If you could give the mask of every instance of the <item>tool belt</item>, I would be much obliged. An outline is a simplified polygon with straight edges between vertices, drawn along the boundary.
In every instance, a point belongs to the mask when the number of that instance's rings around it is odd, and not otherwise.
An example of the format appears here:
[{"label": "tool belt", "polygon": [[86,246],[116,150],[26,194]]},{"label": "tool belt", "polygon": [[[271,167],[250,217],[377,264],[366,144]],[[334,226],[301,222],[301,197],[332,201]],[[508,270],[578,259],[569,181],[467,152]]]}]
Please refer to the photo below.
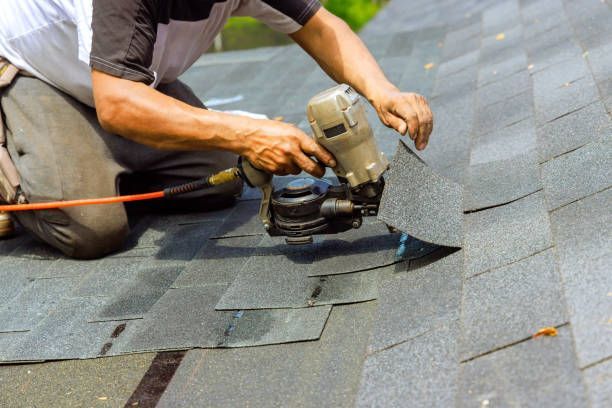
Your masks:
[{"label": "tool belt", "polygon": [[[17,170],[11,158],[7,149],[6,131],[3,121],[3,115],[0,110],[0,202],[4,201],[10,204],[22,202],[26,201],[23,193],[20,188],[20,178]],[[16,67],[6,60],[0,57],[0,93],[12,83],[21,71]]]}]

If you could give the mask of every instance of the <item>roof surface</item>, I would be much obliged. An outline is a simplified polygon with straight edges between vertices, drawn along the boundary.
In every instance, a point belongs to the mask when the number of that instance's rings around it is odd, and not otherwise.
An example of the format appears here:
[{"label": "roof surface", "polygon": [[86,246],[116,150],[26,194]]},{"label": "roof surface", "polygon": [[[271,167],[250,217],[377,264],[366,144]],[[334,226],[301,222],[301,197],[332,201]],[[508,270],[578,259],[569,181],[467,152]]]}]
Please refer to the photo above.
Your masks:
[{"label": "roof surface", "polygon": [[[211,213],[143,217],[136,225],[127,250],[101,261],[81,262],[65,259],[24,235],[0,244],[0,359],[7,361],[87,358],[154,350],[191,349],[187,352],[129,355],[92,360],[0,367],[0,405],[86,405],[154,401],[160,406],[367,406],[611,406],[612,400],[612,261],[611,207],[612,16],[609,2],[597,0],[481,1],[407,1],[393,0],[361,34],[393,82],[429,97],[436,121],[430,147],[420,156],[430,167],[419,167],[412,153],[370,113],[380,147],[390,156],[398,152],[394,165],[397,193],[384,210],[385,220],[423,239],[464,248],[455,252],[413,241],[409,250],[412,261],[394,263],[396,237],[382,233],[375,221],[351,234],[332,236],[310,252],[291,250],[264,237],[256,219],[257,193],[248,190],[237,208]],[[332,84],[303,52],[292,46],[206,56],[183,77],[202,99],[244,96],[243,100],[221,107],[280,115],[306,129],[304,110],[309,97]],[[531,338],[536,331],[549,325],[558,329],[557,337]],[[410,183],[423,187],[418,207]],[[439,214],[429,220],[414,213]]]}]

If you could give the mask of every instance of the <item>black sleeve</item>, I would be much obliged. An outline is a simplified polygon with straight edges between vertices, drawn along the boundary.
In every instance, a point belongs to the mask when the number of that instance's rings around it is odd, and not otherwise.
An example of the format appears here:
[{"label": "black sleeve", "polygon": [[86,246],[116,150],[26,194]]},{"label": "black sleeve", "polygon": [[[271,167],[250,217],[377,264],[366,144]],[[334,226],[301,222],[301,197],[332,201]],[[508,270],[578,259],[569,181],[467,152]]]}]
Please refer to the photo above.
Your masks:
[{"label": "black sleeve", "polygon": [[150,70],[157,30],[157,0],[93,0],[92,29],[92,50],[90,56],[90,67],[116,77],[149,84],[153,83],[155,79],[154,73]]}]

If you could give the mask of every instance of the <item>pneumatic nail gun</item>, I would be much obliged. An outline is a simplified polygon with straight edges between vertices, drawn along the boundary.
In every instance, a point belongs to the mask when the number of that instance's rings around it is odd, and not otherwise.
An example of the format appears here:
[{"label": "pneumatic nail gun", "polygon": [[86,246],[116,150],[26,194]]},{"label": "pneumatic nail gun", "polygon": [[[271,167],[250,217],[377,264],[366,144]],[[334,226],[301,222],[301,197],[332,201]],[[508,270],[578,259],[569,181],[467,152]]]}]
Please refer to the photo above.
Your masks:
[{"label": "pneumatic nail gun", "polygon": [[272,175],[255,168],[247,160],[241,160],[240,173],[250,186],[260,188],[263,195],[259,213],[264,228],[270,236],[285,236],[288,244],[312,244],[314,235],[339,233],[362,227],[363,217],[377,215],[385,183],[383,176],[389,166],[389,162],[378,147],[367,119],[364,103],[360,95],[347,85],[340,85],[314,96],[308,104],[307,114],[316,141],[335,156],[337,165],[333,170],[338,180],[338,185],[321,179],[301,178],[293,181],[283,188],[275,191],[272,181]]}]

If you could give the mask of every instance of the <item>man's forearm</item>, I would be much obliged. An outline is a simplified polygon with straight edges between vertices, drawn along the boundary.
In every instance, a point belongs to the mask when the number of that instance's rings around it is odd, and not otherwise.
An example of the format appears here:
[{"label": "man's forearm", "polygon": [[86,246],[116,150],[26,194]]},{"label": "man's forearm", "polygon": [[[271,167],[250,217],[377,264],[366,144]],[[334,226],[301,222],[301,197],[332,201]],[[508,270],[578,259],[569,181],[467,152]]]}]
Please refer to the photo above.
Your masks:
[{"label": "man's forearm", "polygon": [[292,35],[293,39],[307,52],[312,56],[326,73],[337,82],[349,84],[374,104],[380,93],[397,90],[395,86],[391,84],[370,52],[359,37],[355,34],[345,22],[322,8],[306,25],[303,29]]},{"label": "man's forearm", "polygon": [[252,124],[252,119],[199,109],[163,94],[141,83],[118,79],[99,72],[93,72],[93,78],[97,111],[101,124],[106,130],[159,149],[178,150],[204,150],[221,149],[240,154],[243,146],[242,139],[248,138],[250,132],[257,127]]}]

